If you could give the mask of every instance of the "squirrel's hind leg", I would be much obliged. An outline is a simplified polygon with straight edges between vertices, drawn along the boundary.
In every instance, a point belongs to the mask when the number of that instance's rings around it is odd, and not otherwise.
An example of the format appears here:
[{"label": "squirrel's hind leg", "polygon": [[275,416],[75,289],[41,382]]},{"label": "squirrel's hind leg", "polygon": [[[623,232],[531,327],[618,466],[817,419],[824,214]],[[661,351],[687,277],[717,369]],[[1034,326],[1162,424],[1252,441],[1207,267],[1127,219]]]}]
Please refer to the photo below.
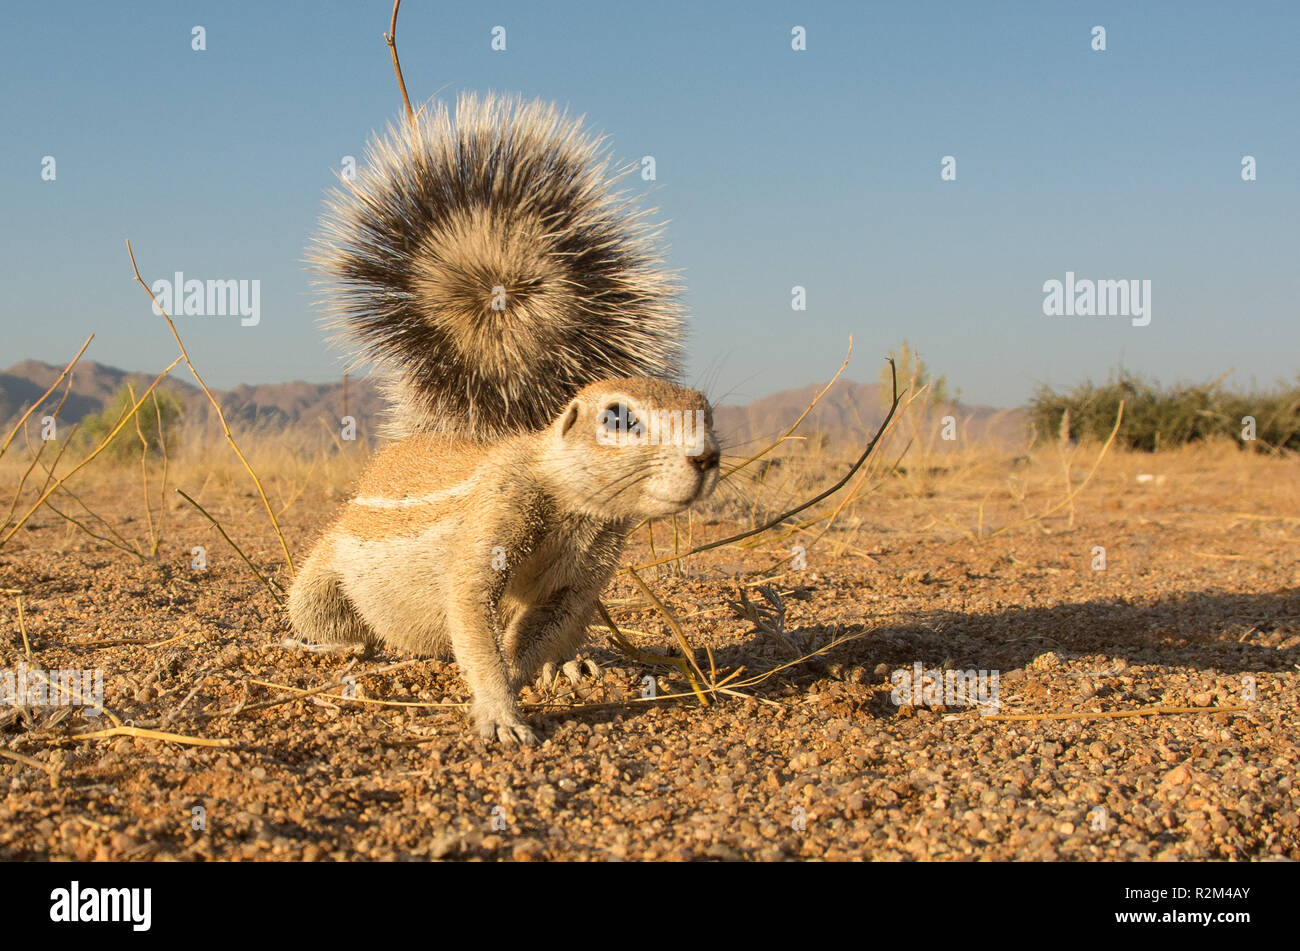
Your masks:
[{"label": "squirrel's hind leg", "polygon": [[557,670],[562,669],[574,684],[578,683],[584,672],[599,680],[599,668],[589,661],[578,657],[578,653],[586,638],[587,626],[595,609],[595,597],[589,589],[563,589],[548,604],[530,609],[518,618],[506,635],[504,649],[515,689],[540,678],[547,687],[555,681]]},{"label": "squirrel's hind leg", "polygon": [[377,644],[377,637],[361,617],[343,592],[340,576],[331,566],[318,548],[300,567],[289,592],[288,607],[291,622],[295,631],[303,640],[326,646],[362,646],[369,650]]}]

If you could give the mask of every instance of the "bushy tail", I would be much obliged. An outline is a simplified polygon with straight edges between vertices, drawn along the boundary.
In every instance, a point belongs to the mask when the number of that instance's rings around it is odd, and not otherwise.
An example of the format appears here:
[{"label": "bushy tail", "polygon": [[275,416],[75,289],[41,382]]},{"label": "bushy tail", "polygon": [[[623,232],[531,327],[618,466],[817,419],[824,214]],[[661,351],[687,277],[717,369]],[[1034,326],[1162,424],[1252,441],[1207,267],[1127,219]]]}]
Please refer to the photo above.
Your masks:
[{"label": "bushy tail", "polygon": [[677,377],[684,329],[675,277],[664,269],[656,246],[659,230],[632,201],[612,189],[624,172],[613,172],[602,141],[552,105],[509,98],[463,95],[453,116],[444,105],[428,105],[414,123],[391,127],[368,146],[367,166],[332,192],[309,258],[325,279],[329,325],[358,351],[356,362],[376,364],[391,402],[390,435],[430,430],[487,439],[545,426],[581,387],[598,379],[623,376]]}]

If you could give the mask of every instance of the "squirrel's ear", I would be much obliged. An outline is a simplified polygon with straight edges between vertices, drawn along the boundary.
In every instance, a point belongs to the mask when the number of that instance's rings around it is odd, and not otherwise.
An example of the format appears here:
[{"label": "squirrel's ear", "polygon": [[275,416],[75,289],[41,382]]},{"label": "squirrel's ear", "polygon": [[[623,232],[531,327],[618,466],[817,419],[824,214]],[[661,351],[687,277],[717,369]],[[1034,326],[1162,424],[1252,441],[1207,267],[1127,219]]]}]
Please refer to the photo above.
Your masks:
[{"label": "squirrel's ear", "polygon": [[580,403],[575,399],[566,410],[560,424],[559,433],[561,437],[565,436],[572,427],[578,420],[580,413]]}]

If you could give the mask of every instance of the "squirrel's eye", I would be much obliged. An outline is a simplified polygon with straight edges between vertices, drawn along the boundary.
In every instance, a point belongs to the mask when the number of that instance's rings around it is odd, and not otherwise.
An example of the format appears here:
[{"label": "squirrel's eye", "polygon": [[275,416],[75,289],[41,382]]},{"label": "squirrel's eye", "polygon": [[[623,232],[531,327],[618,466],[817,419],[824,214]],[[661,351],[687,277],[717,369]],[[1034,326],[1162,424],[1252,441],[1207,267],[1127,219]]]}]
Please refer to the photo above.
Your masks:
[{"label": "squirrel's eye", "polygon": [[601,415],[602,424],[608,429],[626,432],[636,426],[638,422],[636,415],[623,403],[608,405]]}]

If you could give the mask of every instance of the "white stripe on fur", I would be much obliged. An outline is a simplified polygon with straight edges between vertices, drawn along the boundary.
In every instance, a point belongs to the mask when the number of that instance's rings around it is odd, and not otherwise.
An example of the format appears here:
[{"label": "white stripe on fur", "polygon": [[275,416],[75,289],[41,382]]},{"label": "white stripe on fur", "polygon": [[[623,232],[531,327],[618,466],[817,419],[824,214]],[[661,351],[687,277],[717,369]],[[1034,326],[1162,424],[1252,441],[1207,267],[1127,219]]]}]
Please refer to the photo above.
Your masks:
[{"label": "white stripe on fur", "polygon": [[379,496],[359,496],[351,501],[355,504],[372,508],[395,509],[434,504],[467,495],[479,481],[475,477],[446,489],[439,490],[420,496],[396,498],[390,498]]}]

